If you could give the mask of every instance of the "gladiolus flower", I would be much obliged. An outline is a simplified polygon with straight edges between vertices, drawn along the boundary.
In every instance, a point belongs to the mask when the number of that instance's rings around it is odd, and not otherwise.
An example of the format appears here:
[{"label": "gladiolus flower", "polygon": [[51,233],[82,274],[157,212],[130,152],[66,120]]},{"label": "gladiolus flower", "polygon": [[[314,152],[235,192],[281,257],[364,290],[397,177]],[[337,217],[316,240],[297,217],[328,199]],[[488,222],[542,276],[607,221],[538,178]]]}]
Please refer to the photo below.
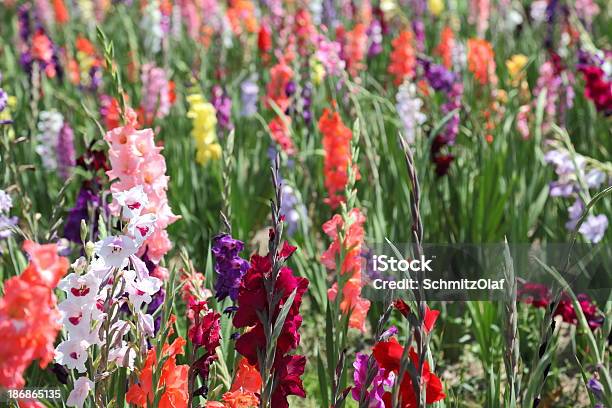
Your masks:
[{"label": "gladiolus flower", "polygon": [[193,128],[192,131],[192,136],[195,141],[196,149],[196,160],[199,164],[203,165],[207,163],[211,160],[217,160],[221,158],[222,151],[217,139],[215,128],[217,123],[216,113],[213,105],[206,101],[201,94],[192,94],[187,97],[190,109],[186,115],[192,119]]},{"label": "gladiolus flower", "polygon": [[270,30],[267,24],[262,24],[259,31],[258,36],[258,47],[261,54],[266,55],[271,50],[272,46],[272,40]]},{"label": "gladiolus flower", "polygon": [[256,366],[250,364],[246,358],[241,358],[238,364],[233,382],[230,391],[241,390],[254,393],[259,393],[262,385],[262,380],[259,372]]},{"label": "gladiolus flower", "polygon": [[[322,263],[329,269],[337,269],[336,261],[341,252],[345,254],[339,273],[348,277],[345,282],[342,288],[342,296],[340,304],[341,311],[345,314],[350,314],[349,326],[365,332],[365,322],[369,308],[370,302],[360,297],[363,284],[361,277],[361,254],[365,233],[363,227],[367,218],[356,208],[349,211],[348,220],[346,225],[341,216],[337,214],[323,225],[323,231],[334,240],[321,257]],[[328,291],[328,296],[331,300],[335,300],[338,293],[337,282]],[[344,230],[344,240],[340,242],[339,232]]]},{"label": "gladiolus flower", "polygon": [[[384,369],[395,373],[399,373],[401,358],[404,351],[404,347],[400,345],[394,337],[388,341],[378,342],[373,349],[373,354],[380,367]],[[430,371],[429,363],[424,361],[420,379],[425,383],[426,401],[428,405],[446,398],[440,379],[435,374]],[[412,408],[418,406],[412,382],[412,378],[408,373],[404,373],[400,386],[400,408]],[[418,367],[419,361],[417,354],[412,346],[409,350],[410,359],[414,367]],[[386,406],[391,406],[391,393],[387,392],[382,396]]]},{"label": "gladiolus flower", "polygon": [[281,112],[285,112],[290,104],[290,95],[287,94],[287,87],[294,75],[293,71],[283,59],[277,64],[270,69],[270,81],[267,86],[266,107],[271,107],[273,102],[279,108]]},{"label": "gladiolus flower", "polygon": [[217,277],[215,284],[216,298],[220,301],[229,296],[234,301],[236,300],[243,276],[249,267],[249,263],[238,255],[244,248],[244,243],[231,237],[229,234],[221,234],[213,238],[213,242],[211,250],[214,258],[214,267]]},{"label": "gladiolus flower", "polygon": [[511,78],[515,80],[519,79],[522,72],[524,68],[528,61],[528,57],[522,54],[516,54],[506,61],[506,66]]},{"label": "gladiolus flower", "polygon": [[438,16],[444,11],[445,7],[444,0],[428,0],[428,7],[431,14],[437,17]]},{"label": "gladiolus flower", "polygon": [[[425,314],[423,324],[424,329],[427,334],[431,332],[440,313],[440,311],[430,309],[429,306],[426,306]],[[409,306],[401,299],[397,299],[394,303],[395,308],[407,318],[411,311],[410,312]]]},{"label": "gladiolus flower", "polygon": [[249,0],[233,0],[230,4],[226,12],[227,17],[235,35],[240,36],[245,31],[249,33],[254,33],[258,31],[258,22],[257,20],[255,6],[253,2]]},{"label": "gladiolus flower", "polygon": [[305,356],[295,355],[291,356],[287,356],[275,362],[275,373],[277,382],[271,397],[271,406],[278,408],[289,408],[287,396],[292,395],[298,396],[304,398],[307,396],[303,386],[301,377],[304,373],[306,361]]},{"label": "gladiolus flower", "polygon": [[476,38],[468,39],[468,68],[474,75],[477,81],[482,85],[495,84],[496,79],[495,72],[496,67],[494,57],[494,52],[491,44],[485,40]]},{"label": "gladiolus flower", "polygon": [[365,68],[364,60],[367,52],[367,42],[366,25],[358,22],[352,30],[346,33],[346,43],[343,49],[343,52],[346,63],[347,70],[352,77],[357,77],[361,71]]},{"label": "gladiolus flower", "polygon": [[455,47],[455,41],[454,34],[451,28],[447,26],[442,31],[440,41],[436,49],[436,53],[441,57],[442,63],[447,69],[451,69],[453,66],[453,51]]},{"label": "gladiolus flower", "polygon": [[201,347],[204,348],[209,355],[214,355],[216,349],[220,344],[220,314],[211,311],[202,316],[197,311],[195,314],[195,321],[188,331],[188,337],[196,349]]},{"label": "gladiolus flower", "polygon": [[287,155],[291,156],[296,153],[296,149],[291,138],[288,124],[291,122],[291,117],[284,115],[282,116],[277,116],[271,120],[268,126],[272,139],[276,142]]},{"label": "gladiolus flower", "polygon": [[226,408],[256,408],[259,404],[259,398],[253,392],[238,390],[227,392],[222,397],[224,404],[223,406]]},{"label": "gladiolus flower", "polygon": [[[257,311],[268,310],[268,304],[264,282],[264,274],[268,274],[272,266],[268,256],[262,257],[258,255],[253,255],[250,262],[251,266],[244,276],[242,285],[237,299],[238,309],[233,319],[234,326],[238,328],[249,327],[250,330],[241,335],[236,342],[236,350],[247,359],[252,366],[258,364],[257,349],[265,347],[265,338],[263,326],[257,315]],[[281,356],[298,346],[300,337],[298,331],[302,321],[299,311],[303,295],[308,287],[308,279],[294,276],[292,270],[286,266],[280,269],[276,283],[275,291],[281,294],[280,305],[284,303],[295,289],[296,291],[293,303],[287,316],[277,343],[277,355]]]},{"label": "gladiolus flower", "polygon": [[[325,153],[324,166],[325,179],[324,183],[328,193],[328,197],[324,200],[333,209],[346,199],[343,194],[348,182],[348,174],[349,166],[352,166],[351,151],[351,145],[352,133],[350,129],[344,125],[339,113],[326,108],[323,112],[318,124],[319,130],[323,136],[323,148]],[[356,166],[352,168],[357,172]]]},{"label": "gladiolus flower", "polygon": [[154,347],[149,349],[144,366],[138,378],[138,382],[131,384],[126,395],[126,401],[131,404],[141,407],[146,407],[153,402],[154,396],[154,390],[164,389],[159,402],[159,408],[170,408],[187,407],[188,397],[188,373],[189,367],[186,365],[176,365],[176,355],[183,354],[183,349],[186,342],[183,338],[179,337],[171,344],[164,344],[162,351],[162,358],[167,358],[162,366],[159,376],[158,384],[153,389],[153,367],[157,360],[157,353]]},{"label": "gladiolus flower", "polygon": [[60,24],[64,24],[68,22],[69,20],[69,14],[65,4],[63,0],[53,0],[53,4],[55,15],[55,19],[56,23]]},{"label": "gladiolus flower", "polygon": [[[170,249],[172,245],[165,230],[168,226],[180,218],[172,213],[167,198],[168,177],[166,175],[166,165],[165,158],[160,154],[161,148],[155,145],[154,136],[152,129],[136,130],[134,126],[134,112],[130,109],[126,114],[129,121],[126,126],[116,128],[106,133],[105,138],[110,147],[109,153],[112,169],[106,173],[111,180],[118,179],[111,187],[111,192],[116,193],[129,190],[137,186],[141,186],[148,199],[148,204],[141,214],[151,213],[156,214],[157,218],[154,225],[155,231],[149,235],[140,249],[140,254],[147,250],[147,255],[151,261],[157,264]],[[116,200],[110,207],[114,214],[119,215],[120,208]]]},{"label": "gladiolus flower", "polygon": [[416,62],[416,58],[414,46],[414,37],[412,31],[408,30],[403,30],[392,42],[393,50],[390,57],[390,64],[387,71],[394,77],[394,84],[399,85],[403,82],[405,78],[413,78],[415,74]]},{"label": "gladiolus flower", "polygon": [[57,244],[40,245],[27,240],[23,246],[29,256],[30,262],[21,275],[15,276],[5,281],[3,286],[4,296],[0,298],[0,387],[9,388],[21,388],[26,384],[22,374],[34,360],[39,360],[40,368],[45,368],[54,356],[54,342],[57,334],[61,328],[59,324],[60,317],[53,289],[68,270],[68,260],[57,255]]}]

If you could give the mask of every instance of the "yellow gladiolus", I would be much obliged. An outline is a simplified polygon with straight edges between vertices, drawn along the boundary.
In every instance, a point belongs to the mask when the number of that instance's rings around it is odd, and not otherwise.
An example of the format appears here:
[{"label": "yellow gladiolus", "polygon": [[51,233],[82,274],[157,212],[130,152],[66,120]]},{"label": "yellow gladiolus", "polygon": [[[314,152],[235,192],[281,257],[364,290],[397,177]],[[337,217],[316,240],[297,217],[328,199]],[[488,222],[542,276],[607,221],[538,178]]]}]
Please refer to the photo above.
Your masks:
[{"label": "yellow gladiolus", "polygon": [[190,106],[187,116],[192,119],[192,124],[193,128],[191,133],[196,145],[196,161],[203,166],[211,160],[217,160],[221,158],[222,151],[217,139],[215,128],[217,123],[216,111],[212,104],[206,101],[201,94],[191,94],[186,98]]},{"label": "yellow gladiolus", "polygon": [[437,17],[438,16],[444,11],[445,7],[444,0],[428,0],[428,7],[431,14]]},{"label": "yellow gladiolus", "polygon": [[506,66],[510,75],[511,79],[518,79],[521,74],[522,76],[522,70],[526,65],[528,61],[528,57],[522,54],[514,54],[510,59],[506,61]]}]

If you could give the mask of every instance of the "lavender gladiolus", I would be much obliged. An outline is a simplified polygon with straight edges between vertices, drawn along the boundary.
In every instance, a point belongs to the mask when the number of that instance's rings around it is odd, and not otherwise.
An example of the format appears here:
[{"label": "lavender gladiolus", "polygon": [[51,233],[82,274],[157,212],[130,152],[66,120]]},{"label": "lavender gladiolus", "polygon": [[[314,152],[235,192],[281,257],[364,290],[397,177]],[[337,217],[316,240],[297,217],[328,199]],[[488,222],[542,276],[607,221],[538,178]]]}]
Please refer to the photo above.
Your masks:
[{"label": "lavender gladiolus", "polygon": [[58,173],[62,179],[66,180],[71,174],[76,161],[75,155],[73,130],[68,123],[65,122],[59,133],[56,153],[57,155]]},{"label": "lavender gladiolus", "polygon": [[248,79],[243,81],[240,87],[241,89],[241,116],[246,117],[250,117],[254,116],[257,112],[257,108],[258,96],[259,88],[254,79]]}]

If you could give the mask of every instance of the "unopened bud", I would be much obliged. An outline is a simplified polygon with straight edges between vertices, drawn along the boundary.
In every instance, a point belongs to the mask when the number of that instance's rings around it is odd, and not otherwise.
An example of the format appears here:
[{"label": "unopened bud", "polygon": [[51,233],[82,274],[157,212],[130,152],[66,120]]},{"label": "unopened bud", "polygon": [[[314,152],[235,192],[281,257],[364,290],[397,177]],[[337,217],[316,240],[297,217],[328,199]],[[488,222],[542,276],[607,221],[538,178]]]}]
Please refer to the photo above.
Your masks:
[{"label": "unopened bud", "polygon": [[85,243],[87,238],[88,232],[88,227],[84,219],[82,219],[80,225],[80,234],[81,242],[84,243]]},{"label": "unopened bud", "polygon": [[93,256],[95,247],[93,242],[89,241],[85,244],[85,254],[90,258]]}]

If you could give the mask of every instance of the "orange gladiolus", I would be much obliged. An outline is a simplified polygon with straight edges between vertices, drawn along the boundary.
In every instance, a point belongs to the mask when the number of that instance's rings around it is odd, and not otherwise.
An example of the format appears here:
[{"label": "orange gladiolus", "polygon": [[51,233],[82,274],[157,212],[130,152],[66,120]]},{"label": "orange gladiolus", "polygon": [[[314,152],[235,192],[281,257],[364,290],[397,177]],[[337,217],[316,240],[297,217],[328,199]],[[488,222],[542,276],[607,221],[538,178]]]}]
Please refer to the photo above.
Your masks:
[{"label": "orange gladiolus", "polygon": [[63,0],[53,0],[53,4],[55,16],[55,19],[56,23],[60,24],[64,24],[68,22],[69,20],[69,14],[65,4]]},{"label": "orange gladiolus", "polygon": [[[158,383],[155,389],[165,389],[159,401],[158,408],[187,408],[188,400],[188,376],[189,366],[185,365],[176,365],[176,354],[183,354],[183,349],[186,343],[185,339],[179,337],[171,344],[164,344],[162,351],[162,357],[168,357],[161,368],[161,372]],[[157,354],[155,349],[151,348],[148,352],[144,367],[141,370],[138,383],[131,384],[126,395],[126,401],[131,404],[141,407],[146,407],[153,401],[154,397],[152,380],[153,376],[153,366],[157,360]]]},{"label": "orange gladiolus", "polygon": [[223,400],[226,408],[256,408],[259,404],[259,399],[253,392],[238,390],[234,391],[228,392],[223,395]]},{"label": "orange gladiolus", "polygon": [[416,62],[416,55],[414,45],[414,37],[411,30],[403,30],[392,42],[393,50],[390,57],[390,64],[388,68],[389,73],[394,76],[394,85],[400,85],[406,77],[412,78],[415,74]]},{"label": "orange gladiolus", "polygon": [[262,383],[261,377],[257,367],[249,364],[246,358],[242,358],[238,364],[236,375],[231,387],[230,391],[235,391],[240,389],[256,393],[260,391]]},{"label": "orange gladiolus", "polygon": [[494,52],[492,46],[488,41],[482,39],[474,38],[468,40],[468,68],[474,75],[477,81],[482,85],[493,84],[496,80],[495,71],[496,67],[494,57]]},{"label": "orange gladiolus", "polygon": [[448,69],[452,69],[453,59],[452,55],[455,44],[455,39],[454,34],[451,28],[447,26],[442,30],[440,42],[436,49],[436,53],[440,56],[442,60],[442,64]]},{"label": "orange gladiolus", "polygon": [[347,127],[343,123],[339,113],[326,108],[323,112],[318,124],[319,129],[323,136],[323,147],[325,156],[324,161],[324,169],[325,179],[324,184],[328,193],[328,197],[324,200],[332,209],[336,208],[339,204],[345,200],[343,193],[348,181],[348,168],[352,165],[351,152],[351,147],[352,131]]},{"label": "orange gladiolus", "polygon": [[365,65],[363,62],[367,51],[367,41],[366,26],[362,23],[358,23],[352,30],[346,33],[345,55],[347,68],[348,71],[351,76],[355,77],[364,69]]},{"label": "orange gladiolus", "polygon": [[287,85],[294,75],[293,71],[283,59],[277,64],[270,69],[270,81],[267,86],[267,92],[266,107],[271,107],[271,102],[274,102],[282,112],[286,111],[290,103],[290,99],[286,92]]},{"label": "orange gladiolus", "polygon": [[230,3],[226,13],[228,19],[235,35],[241,35],[243,32],[243,26],[247,33],[254,33],[259,30],[258,21],[255,12],[255,7],[252,1],[246,0],[236,0],[228,2]]}]

